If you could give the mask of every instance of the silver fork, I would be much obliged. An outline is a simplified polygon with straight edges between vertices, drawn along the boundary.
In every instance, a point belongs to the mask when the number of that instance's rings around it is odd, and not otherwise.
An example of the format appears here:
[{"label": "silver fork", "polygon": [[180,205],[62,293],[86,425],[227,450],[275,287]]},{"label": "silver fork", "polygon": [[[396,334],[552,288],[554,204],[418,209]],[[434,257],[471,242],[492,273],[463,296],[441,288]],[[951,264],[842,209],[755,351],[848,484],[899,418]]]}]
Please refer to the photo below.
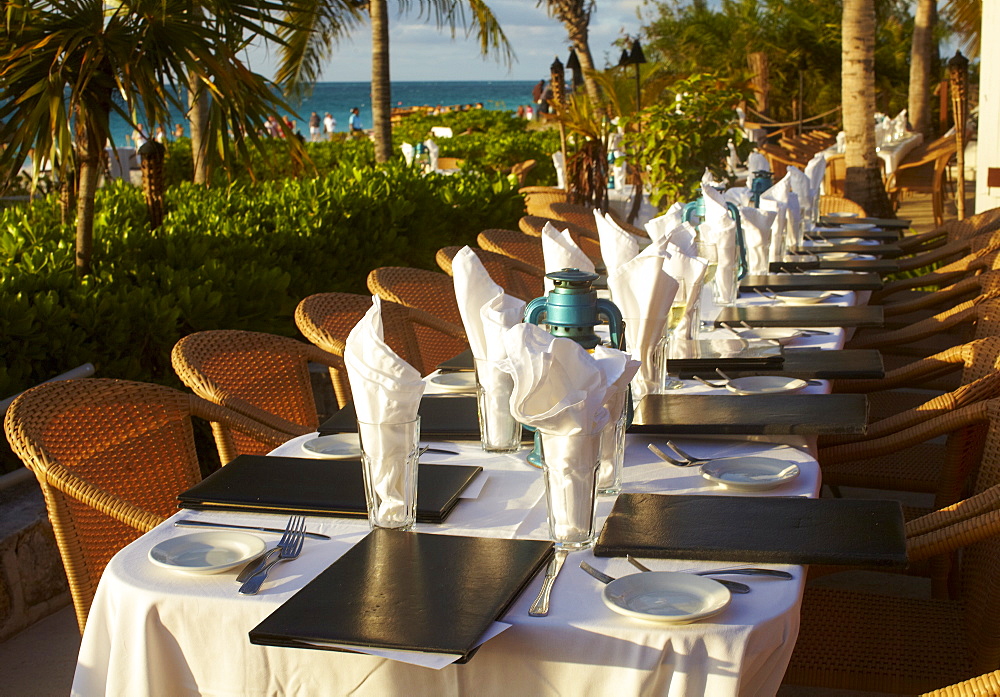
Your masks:
[{"label": "silver fork", "polygon": [[305,516],[291,516],[287,528],[278,544],[280,550],[279,555],[266,564],[240,587],[239,592],[246,595],[252,595],[257,593],[265,580],[271,567],[280,562],[296,558],[301,552],[303,546],[305,529]]},{"label": "silver fork", "polygon": [[688,462],[683,462],[675,459],[669,456],[653,444],[648,444],[647,447],[650,451],[662,460],[672,465],[679,467],[684,467],[691,466],[695,464],[700,464],[702,463]]}]

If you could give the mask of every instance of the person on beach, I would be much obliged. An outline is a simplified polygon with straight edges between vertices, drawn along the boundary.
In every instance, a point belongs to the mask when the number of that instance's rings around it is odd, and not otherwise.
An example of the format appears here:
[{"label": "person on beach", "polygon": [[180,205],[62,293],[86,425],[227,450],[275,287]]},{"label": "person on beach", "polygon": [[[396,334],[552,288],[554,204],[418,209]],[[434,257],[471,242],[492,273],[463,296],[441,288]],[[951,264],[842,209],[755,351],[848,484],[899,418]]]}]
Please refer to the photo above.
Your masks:
[{"label": "person on beach", "polygon": [[167,136],[165,128],[161,125],[157,125],[155,132],[155,140],[160,143],[163,144],[167,142]]},{"label": "person on beach", "polygon": [[317,142],[320,140],[321,130],[321,121],[319,115],[315,111],[310,114],[309,124],[310,140],[312,142]]},{"label": "person on beach", "polygon": [[352,134],[353,135],[362,134],[363,130],[359,114],[359,109],[356,107],[351,109],[349,120],[349,128]]},{"label": "person on beach", "polygon": [[334,137],[334,133],[336,129],[336,121],[330,112],[326,112],[323,120],[323,124],[327,139],[328,140],[332,141]]},{"label": "person on beach", "polygon": [[174,128],[173,135],[175,139],[183,138],[185,133],[183,124],[177,123]]}]

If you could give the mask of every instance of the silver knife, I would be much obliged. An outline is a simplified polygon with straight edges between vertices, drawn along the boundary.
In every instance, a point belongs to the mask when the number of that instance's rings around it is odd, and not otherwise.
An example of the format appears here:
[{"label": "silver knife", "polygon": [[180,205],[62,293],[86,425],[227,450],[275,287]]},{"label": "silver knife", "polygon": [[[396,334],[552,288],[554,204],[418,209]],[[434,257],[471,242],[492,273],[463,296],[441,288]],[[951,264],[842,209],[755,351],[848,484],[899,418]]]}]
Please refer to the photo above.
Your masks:
[{"label": "silver knife", "polygon": [[[206,521],[185,519],[176,521],[173,524],[178,527],[204,527],[222,529],[238,529],[262,532],[284,534],[286,529],[258,526],[231,524]],[[332,539],[328,536],[320,533],[310,532],[304,532],[305,537],[313,539],[326,540]]]},{"label": "silver knife", "polygon": [[568,550],[562,549],[557,549],[549,563],[541,589],[537,597],[529,609],[529,615],[534,617],[547,616],[549,609],[549,601],[552,588],[559,573],[568,554]]}]

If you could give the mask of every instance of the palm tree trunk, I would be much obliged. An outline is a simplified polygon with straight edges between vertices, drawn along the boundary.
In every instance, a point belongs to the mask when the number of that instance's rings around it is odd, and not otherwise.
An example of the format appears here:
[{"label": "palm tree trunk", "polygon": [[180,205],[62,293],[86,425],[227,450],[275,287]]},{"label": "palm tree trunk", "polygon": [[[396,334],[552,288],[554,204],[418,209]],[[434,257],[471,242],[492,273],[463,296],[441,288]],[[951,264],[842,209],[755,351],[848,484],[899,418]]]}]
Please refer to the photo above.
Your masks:
[{"label": "palm tree trunk", "polygon": [[79,159],[79,173],[77,199],[76,230],[76,248],[75,265],[77,273],[81,277],[90,274],[93,242],[93,230],[95,198],[100,170],[100,151],[101,146],[85,115],[78,114],[77,137],[77,151]]},{"label": "palm tree trunk", "polygon": [[892,214],[884,187],[876,149],[874,127],[875,100],[874,49],[875,23],[874,0],[844,0],[842,26],[842,112],[846,138],[845,157],[846,172],[845,181],[845,197],[861,204],[870,215],[887,216]]},{"label": "palm tree trunk", "polygon": [[569,39],[575,50],[580,64],[586,90],[589,97],[596,104],[600,98],[600,91],[594,76],[594,64],[589,45],[589,26],[590,12],[586,5],[588,0],[549,0],[550,9],[566,28]]},{"label": "palm tree trunk", "polygon": [[936,0],[918,0],[911,49],[910,79],[908,97],[908,116],[914,132],[921,133],[928,139],[930,135],[929,103],[928,98],[930,80],[934,25],[936,21]]},{"label": "palm tree trunk", "polygon": [[189,126],[194,170],[193,174],[195,184],[208,184],[208,174],[206,162],[206,155],[208,144],[206,140],[208,121],[208,109],[209,105],[203,87],[195,75],[188,75]]},{"label": "palm tree trunk", "polygon": [[369,10],[372,34],[372,78],[371,89],[375,154],[376,163],[387,162],[392,156],[391,106],[391,86],[389,64],[389,32],[387,0],[369,0]]}]

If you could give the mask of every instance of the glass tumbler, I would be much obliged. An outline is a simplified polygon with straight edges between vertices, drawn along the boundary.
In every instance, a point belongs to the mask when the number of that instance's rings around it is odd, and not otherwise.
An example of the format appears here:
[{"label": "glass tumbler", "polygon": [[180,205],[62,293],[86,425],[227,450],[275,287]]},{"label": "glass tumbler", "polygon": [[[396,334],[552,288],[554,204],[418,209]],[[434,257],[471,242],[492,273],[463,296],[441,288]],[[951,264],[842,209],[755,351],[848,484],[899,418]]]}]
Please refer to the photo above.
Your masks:
[{"label": "glass tumbler", "polygon": [[482,446],[485,451],[503,453],[515,452],[521,447],[522,425],[510,413],[510,398],[514,387],[513,376],[499,369],[498,362],[476,359],[477,404]]},{"label": "glass tumbler", "polygon": [[539,432],[541,438],[549,530],[556,547],[570,550],[590,548],[596,539],[596,506],[597,474],[600,463],[601,433],[567,435]]},{"label": "glass tumbler", "polygon": [[419,453],[420,417],[412,421],[397,423],[368,423],[358,420],[358,431],[361,445],[364,483],[369,523],[372,528],[412,529],[416,521],[417,471]]},{"label": "glass tumbler", "polygon": [[622,483],[625,447],[626,413],[625,405],[626,401],[626,393],[622,393],[619,403],[609,407],[612,417],[601,433],[601,450],[597,489],[598,495],[615,495],[620,493]]}]

